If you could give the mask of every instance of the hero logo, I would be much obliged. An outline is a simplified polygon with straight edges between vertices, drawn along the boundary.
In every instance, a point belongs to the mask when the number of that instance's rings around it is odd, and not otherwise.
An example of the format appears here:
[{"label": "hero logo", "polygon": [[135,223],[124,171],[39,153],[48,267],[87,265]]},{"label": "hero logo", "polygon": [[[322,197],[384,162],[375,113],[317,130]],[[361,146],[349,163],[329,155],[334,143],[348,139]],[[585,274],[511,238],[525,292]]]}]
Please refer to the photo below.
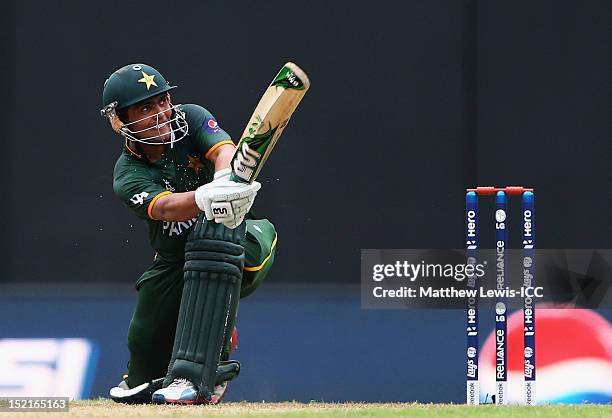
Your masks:
[{"label": "hero logo", "polygon": [[523,212],[523,238],[524,236],[523,245],[523,249],[534,249],[532,234],[532,212],[528,209]]},{"label": "hero logo", "polygon": [[261,158],[261,154],[250,148],[247,142],[243,141],[242,145],[233,162],[234,174],[245,181],[249,182]]},{"label": "hero logo", "polygon": [[470,209],[467,213],[467,237],[466,244],[468,250],[473,250],[477,249],[476,238],[476,212]]}]

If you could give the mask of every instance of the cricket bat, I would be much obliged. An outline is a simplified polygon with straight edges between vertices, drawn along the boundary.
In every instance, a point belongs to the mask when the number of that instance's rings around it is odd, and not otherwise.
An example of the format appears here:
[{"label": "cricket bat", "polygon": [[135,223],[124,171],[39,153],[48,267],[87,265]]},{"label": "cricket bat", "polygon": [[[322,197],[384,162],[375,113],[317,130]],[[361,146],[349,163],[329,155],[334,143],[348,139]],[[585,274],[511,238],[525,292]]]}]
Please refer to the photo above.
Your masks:
[{"label": "cricket bat", "polygon": [[310,86],[310,82],[305,72],[294,63],[288,62],[281,69],[264,93],[246,127],[237,146],[237,149],[231,161],[232,172],[231,180],[244,183],[252,183],[258,176],[262,168],[296,108]]}]

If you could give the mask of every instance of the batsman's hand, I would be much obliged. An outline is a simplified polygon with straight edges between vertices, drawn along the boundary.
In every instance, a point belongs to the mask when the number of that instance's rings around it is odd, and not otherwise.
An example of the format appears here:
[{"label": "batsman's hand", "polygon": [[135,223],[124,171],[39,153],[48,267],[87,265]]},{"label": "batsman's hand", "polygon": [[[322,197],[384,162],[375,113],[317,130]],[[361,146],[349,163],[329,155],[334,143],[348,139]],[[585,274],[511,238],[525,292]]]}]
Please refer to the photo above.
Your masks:
[{"label": "batsman's hand", "polygon": [[195,194],[195,201],[200,210],[204,212],[207,220],[213,220],[217,223],[222,223],[227,227],[233,229],[240,225],[243,221],[245,216],[251,208],[257,193],[261,186],[260,182],[254,182],[251,184],[240,183],[229,180],[231,170],[228,168],[215,173],[213,181],[196,189]]}]

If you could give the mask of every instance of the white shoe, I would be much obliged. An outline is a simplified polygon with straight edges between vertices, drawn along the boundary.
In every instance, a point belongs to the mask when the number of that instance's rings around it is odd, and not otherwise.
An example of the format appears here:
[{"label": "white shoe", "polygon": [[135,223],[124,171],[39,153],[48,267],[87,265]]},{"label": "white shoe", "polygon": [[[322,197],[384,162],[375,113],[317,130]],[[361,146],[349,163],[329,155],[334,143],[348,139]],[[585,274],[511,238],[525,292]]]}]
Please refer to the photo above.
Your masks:
[{"label": "white shoe", "polygon": [[155,391],[152,396],[152,401],[155,403],[187,404],[208,403],[206,400],[198,399],[198,390],[192,382],[183,378],[177,378],[167,387]]}]

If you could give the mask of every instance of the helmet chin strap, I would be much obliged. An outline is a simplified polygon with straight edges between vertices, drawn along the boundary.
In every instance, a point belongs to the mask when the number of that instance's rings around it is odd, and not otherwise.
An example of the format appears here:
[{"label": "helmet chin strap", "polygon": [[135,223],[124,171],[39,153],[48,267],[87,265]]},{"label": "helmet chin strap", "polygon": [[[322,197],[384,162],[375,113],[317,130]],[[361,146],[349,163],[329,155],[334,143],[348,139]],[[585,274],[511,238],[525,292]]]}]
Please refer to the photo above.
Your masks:
[{"label": "helmet chin strap", "polygon": [[146,163],[151,164],[151,162],[146,155],[142,146],[140,143],[134,141],[130,141],[134,146],[138,152],[138,153],[134,152],[129,146],[129,142],[128,144],[129,139],[125,136],[125,145],[126,147],[129,151],[140,159],[145,161]]},{"label": "helmet chin strap", "polygon": [[116,114],[110,117],[109,116],[109,121],[113,130],[118,133],[121,133],[121,130],[123,126],[124,125],[116,115]]}]

